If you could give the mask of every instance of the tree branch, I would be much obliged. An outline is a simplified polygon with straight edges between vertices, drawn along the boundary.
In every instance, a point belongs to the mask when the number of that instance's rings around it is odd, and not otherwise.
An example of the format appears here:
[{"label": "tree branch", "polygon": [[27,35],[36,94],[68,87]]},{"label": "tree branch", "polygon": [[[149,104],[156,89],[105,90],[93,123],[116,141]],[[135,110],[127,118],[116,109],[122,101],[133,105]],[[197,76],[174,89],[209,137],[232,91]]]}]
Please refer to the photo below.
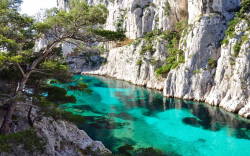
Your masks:
[{"label": "tree branch", "polygon": [[36,69],[35,69],[31,71],[37,73],[38,73],[46,75],[52,75],[54,74],[50,74]]},{"label": "tree branch", "polygon": [[19,63],[16,63],[16,64],[18,68],[22,74],[23,78],[25,75],[25,73]]}]

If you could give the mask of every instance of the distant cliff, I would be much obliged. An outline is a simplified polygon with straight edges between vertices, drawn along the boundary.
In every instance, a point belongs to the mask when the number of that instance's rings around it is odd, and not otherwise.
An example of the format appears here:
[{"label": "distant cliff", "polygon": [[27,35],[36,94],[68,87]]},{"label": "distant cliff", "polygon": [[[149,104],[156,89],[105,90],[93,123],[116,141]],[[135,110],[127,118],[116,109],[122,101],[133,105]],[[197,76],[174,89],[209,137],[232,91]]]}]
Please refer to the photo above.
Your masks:
[{"label": "distant cliff", "polygon": [[[194,1],[186,0],[86,0],[90,5],[103,4],[109,9],[109,15],[107,21],[104,27],[111,30],[124,31],[127,37],[127,42],[114,46],[114,44],[106,46],[109,52],[102,56],[106,58],[107,62],[101,66],[86,70],[86,60],[74,60],[71,64],[77,63],[78,66],[71,65],[72,67],[86,74],[94,74],[105,75],[129,81],[135,84],[163,90],[165,96],[170,97],[175,97],[206,102],[210,104],[222,107],[231,112],[237,113],[245,117],[250,117],[250,32],[249,9],[243,9],[250,6],[243,6],[240,11],[240,4],[249,5],[249,3],[244,3],[239,0],[198,0]],[[65,1],[59,0],[60,6],[65,6]],[[81,61],[85,62],[84,66]]]}]

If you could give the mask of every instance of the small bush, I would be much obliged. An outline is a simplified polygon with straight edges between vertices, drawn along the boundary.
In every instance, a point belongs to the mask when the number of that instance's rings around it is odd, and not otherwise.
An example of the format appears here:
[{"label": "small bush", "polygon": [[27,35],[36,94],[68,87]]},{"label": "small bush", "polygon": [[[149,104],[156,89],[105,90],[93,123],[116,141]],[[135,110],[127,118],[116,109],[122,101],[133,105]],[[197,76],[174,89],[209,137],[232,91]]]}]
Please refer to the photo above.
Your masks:
[{"label": "small bush", "polygon": [[250,12],[250,0],[243,0],[241,3],[240,15],[241,14],[242,14]]},{"label": "small bush", "polygon": [[64,120],[78,124],[80,124],[84,122],[84,118],[83,116],[74,114],[70,112],[65,111],[60,108],[54,108],[50,109],[46,109],[48,110],[44,111],[44,115],[49,117],[53,117],[56,120]]},{"label": "small bush", "polygon": [[90,31],[95,34],[100,36],[104,37],[109,40],[124,40],[126,37],[124,33],[125,32],[115,32],[107,30],[97,29],[91,29]]},{"label": "small bush", "polygon": [[31,129],[7,135],[0,135],[0,153],[3,152],[8,152],[6,153],[13,152],[17,146],[23,146],[23,149],[28,151],[29,152],[38,152],[36,151],[42,152],[44,149],[45,144],[43,140],[37,136],[35,130]]},{"label": "small bush", "polygon": [[171,7],[168,1],[165,2],[164,10],[164,14],[167,16],[169,16],[171,12]]},{"label": "small bush", "polygon": [[140,58],[139,60],[137,60],[136,64],[137,66],[141,66],[143,62],[142,61]]},{"label": "small bush", "polygon": [[147,43],[147,44],[143,46],[140,52],[140,55],[143,55],[147,52],[151,52],[151,54],[156,51],[152,44],[153,43]]},{"label": "small bush", "polygon": [[233,50],[234,48],[234,55],[233,53],[234,57],[237,57],[239,54],[241,48],[242,42],[243,41],[239,41],[234,45]]},{"label": "small bush", "polygon": [[210,69],[216,68],[217,66],[217,60],[212,58],[209,58],[208,61],[208,65]]},{"label": "small bush", "polygon": [[67,95],[67,91],[63,88],[58,87],[54,86],[48,86],[50,87],[46,87],[44,90],[48,93],[47,99],[52,102],[57,103],[61,103],[59,104],[66,103],[75,103],[76,101],[75,97],[73,96],[69,96]]}]

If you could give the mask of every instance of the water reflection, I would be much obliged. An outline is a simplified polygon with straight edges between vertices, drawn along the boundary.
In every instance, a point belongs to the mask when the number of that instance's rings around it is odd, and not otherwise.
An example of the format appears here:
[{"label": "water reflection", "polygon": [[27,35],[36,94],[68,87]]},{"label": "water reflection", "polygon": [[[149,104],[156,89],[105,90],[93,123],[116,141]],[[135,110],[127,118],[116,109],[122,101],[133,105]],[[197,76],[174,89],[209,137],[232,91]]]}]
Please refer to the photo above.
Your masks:
[{"label": "water reflection", "polygon": [[[245,154],[250,153],[248,149],[240,150],[244,147],[249,147],[250,143],[250,122],[218,108],[210,106],[205,104],[182,100],[165,98],[159,92],[132,85],[126,82],[109,79],[103,77],[79,76],[74,77],[78,82],[83,81],[88,84],[93,94],[87,94],[83,92],[75,92],[68,90],[69,94],[76,96],[77,100],[77,104],[68,104],[61,106],[66,110],[85,116],[85,122],[78,126],[86,131],[94,139],[100,140],[110,149],[114,152],[126,154],[131,153],[150,152],[158,152],[151,149],[152,147],[164,152],[165,155],[229,155],[235,152],[240,152]],[[215,150],[211,147],[221,147]],[[67,86],[67,83],[62,86]]]}]

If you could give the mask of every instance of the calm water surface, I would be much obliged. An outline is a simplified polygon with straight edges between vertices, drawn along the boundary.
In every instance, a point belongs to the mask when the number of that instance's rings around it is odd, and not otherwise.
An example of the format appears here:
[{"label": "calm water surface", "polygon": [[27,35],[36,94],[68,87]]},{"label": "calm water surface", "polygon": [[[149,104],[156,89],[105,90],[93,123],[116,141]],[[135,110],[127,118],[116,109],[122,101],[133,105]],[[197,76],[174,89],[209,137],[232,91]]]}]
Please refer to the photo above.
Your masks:
[{"label": "calm water surface", "polygon": [[234,115],[226,112],[218,108],[212,107],[202,103],[165,98],[159,92],[132,85],[126,82],[101,77],[85,76],[77,75],[73,77],[76,82],[60,85],[65,88],[83,82],[87,83],[92,91],[92,93],[88,93],[79,91],[68,90],[68,95],[74,95],[77,99],[77,103],[70,103],[62,105],[65,110],[85,116],[86,120],[79,127],[87,132],[93,139],[102,141],[105,145],[115,153],[121,153],[129,155],[130,150],[152,147],[161,151],[168,155],[199,156],[250,156],[250,122]]}]

